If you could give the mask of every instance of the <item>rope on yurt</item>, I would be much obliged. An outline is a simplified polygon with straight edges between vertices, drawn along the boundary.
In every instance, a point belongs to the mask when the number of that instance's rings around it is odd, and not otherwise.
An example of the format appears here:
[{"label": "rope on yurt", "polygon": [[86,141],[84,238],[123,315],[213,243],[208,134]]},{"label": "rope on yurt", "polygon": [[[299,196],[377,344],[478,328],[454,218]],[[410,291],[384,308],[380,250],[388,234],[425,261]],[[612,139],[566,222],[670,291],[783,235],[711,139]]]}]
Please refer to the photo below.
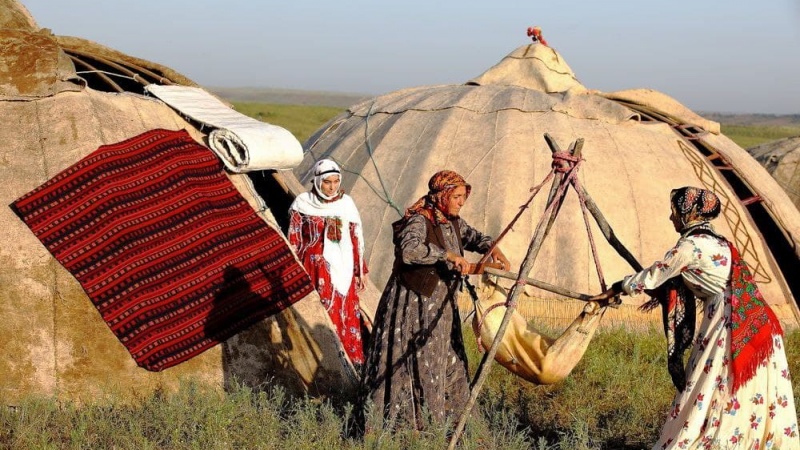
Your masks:
[{"label": "rope on yurt", "polygon": [[160,84],[169,85],[174,84],[171,80],[142,66],[125,60],[124,64],[115,62],[107,58],[102,57],[98,55],[86,52],[73,48],[66,48],[65,46],[64,51],[74,60],[78,60],[85,63],[86,62],[79,58],[88,58],[113,67],[118,68],[123,65],[129,68],[129,71],[133,72],[134,71],[148,76],[155,80]]},{"label": "rope on yurt", "polygon": [[343,171],[354,175],[362,179],[365,183],[378,197],[382,201],[394,209],[401,218],[404,213],[392,199],[384,182],[383,177],[377,165],[374,155],[374,151],[369,138],[369,119],[371,115],[376,101],[374,99],[365,118],[365,145],[371,162],[374,168],[380,184],[381,192],[368,180],[363,175],[360,171],[356,171],[349,169],[347,165],[330,156],[326,156],[334,161],[340,166]]},{"label": "rope on yurt", "polygon": [[141,78],[132,77],[102,70],[97,69],[95,70],[76,71],[75,73],[79,75],[92,73],[97,74],[103,74],[116,77],[121,78],[129,79],[137,82],[142,83]]},{"label": "rope on yurt", "polygon": [[111,79],[105,72],[98,69],[91,64],[78,58],[69,55],[73,62],[90,70],[82,72],[76,71],[76,74],[87,73],[95,73],[105,82],[113,89],[119,93],[124,92],[124,89]]},{"label": "rope on yurt", "polygon": [[[399,207],[393,201],[386,187],[381,174],[374,157],[374,151],[370,142],[369,127],[369,121],[373,111],[376,100],[373,100],[367,113],[365,120],[365,141],[370,160],[372,163],[384,194],[383,197],[379,196],[382,200],[394,209],[401,218],[404,214]],[[358,175],[361,176],[360,172]]]},{"label": "rope on yurt", "polygon": [[380,200],[393,208],[401,218],[403,216],[403,212],[390,197],[384,185],[380,173],[372,157],[372,153],[370,150],[370,157],[373,161],[373,165],[375,165],[375,169],[381,184],[383,190],[383,194],[359,171],[351,170],[345,163],[338,160],[334,157],[330,156],[326,157],[336,162],[343,171],[354,175],[362,179],[364,182]]},{"label": "rope on yurt", "polygon": [[150,83],[142,78],[142,76],[126,67],[113,61],[97,56],[92,56],[96,61],[100,62],[120,71],[121,72],[128,76],[126,77],[117,73],[106,72],[108,74],[130,79],[139,83],[144,86]]}]

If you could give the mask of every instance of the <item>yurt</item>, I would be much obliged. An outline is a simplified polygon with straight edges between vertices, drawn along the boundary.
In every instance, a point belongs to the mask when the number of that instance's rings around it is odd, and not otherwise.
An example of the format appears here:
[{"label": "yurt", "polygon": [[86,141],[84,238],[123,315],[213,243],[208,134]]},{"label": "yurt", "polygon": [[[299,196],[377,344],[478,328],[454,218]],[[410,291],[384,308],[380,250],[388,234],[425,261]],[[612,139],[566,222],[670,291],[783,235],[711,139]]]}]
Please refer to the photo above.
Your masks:
[{"label": "yurt", "polygon": [[[208,285],[216,304],[202,303],[211,310],[202,326],[210,337],[161,358],[144,361],[131,357],[151,347],[133,348],[130,335],[118,334],[107,317],[124,322],[133,317],[149,317],[150,305],[108,313],[110,305],[94,304],[75,274],[60,261],[85,256],[78,251],[61,253],[58,260],[22,219],[20,199],[57,179],[79,162],[106,164],[109,158],[86,160],[97,151],[119,149],[118,143],[133,142],[145,133],[171,137],[180,134],[181,149],[203,152],[207,137],[202,129],[156,97],[144,95],[144,85],[197,86],[191,80],[162,65],[135,58],[87,40],[53,35],[48,29],[40,29],[25,8],[14,0],[1,0],[0,5],[0,134],[4,143],[0,163],[2,178],[0,220],[0,396],[7,405],[31,395],[90,402],[111,394],[119,398],[141,397],[157,389],[172,389],[182,382],[195,382],[222,388],[236,381],[256,388],[281,383],[289,392],[325,395],[352,388],[353,373],[325,311],[275,222],[268,206],[273,202],[287,203],[285,186],[294,176],[289,172],[269,171],[254,178],[270,180],[258,193],[247,175],[225,172],[221,164],[208,176],[223,186],[233,208],[242,213],[255,235],[269,241],[270,249],[254,247],[254,251],[276,256],[271,265],[260,265],[261,279],[273,284],[264,290],[240,277],[240,285],[226,285],[227,292]],[[68,242],[88,253],[108,243],[101,237],[84,247],[74,243],[101,229],[114,232],[120,213],[111,210],[106,218],[70,232]],[[201,323],[180,315],[195,305],[180,304],[185,295],[168,289],[158,293],[170,319],[181,317],[176,329],[189,330]],[[225,216],[212,226],[204,221],[185,223],[193,237],[241,229]],[[138,172],[121,165],[109,174],[134,183],[154,175],[145,169]],[[76,179],[71,188],[52,197],[53,202],[67,201],[86,190],[86,180]],[[236,268],[222,255],[215,262],[214,273],[234,277]],[[161,318],[153,316],[138,327],[136,338],[144,338]],[[175,208],[140,216],[155,222],[184,206],[175,203]],[[118,276],[110,267],[113,262],[102,260],[94,270],[111,270],[106,281]],[[261,305],[279,296],[282,303],[268,312]],[[193,167],[199,162],[188,153],[179,163]],[[171,184],[189,183],[182,168]],[[168,252],[190,254],[191,241],[181,249],[170,248]],[[243,235],[235,244],[250,245],[256,240]],[[240,299],[248,299],[247,309],[232,310]],[[290,269],[295,285],[281,286]],[[125,289],[150,289],[147,281]],[[212,313],[232,323],[212,322]],[[155,158],[175,157],[155,150]],[[218,247],[231,248],[229,238]],[[128,186],[115,187],[123,196]],[[142,250],[132,243],[129,252]],[[275,292],[275,286],[285,288],[285,292]],[[136,207],[148,208],[147,200]]]},{"label": "yurt", "polygon": [[[607,93],[587,88],[577,78],[562,55],[544,43],[536,42],[517,48],[484,73],[462,84],[415,87],[384,94],[354,105],[324,126],[304,144],[305,159],[294,171],[301,181],[310,180],[309,168],[320,158],[334,158],[349,174],[343,184],[362,211],[372,280],[381,287],[389,277],[393,265],[392,223],[400,218],[403,210],[426,192],[430,175],[447,168],[463,175],[473,188],[461,215],[472,226],[492,236],[500,235],[531,196],[531,189],[545,181],[555,160],[546,136],[561,150],[580,147],[582,160],[577,179],[619,242],[639,264],[649,265],[674,245],[678,237],[668,219],[670,189],[691,185],[714,189],[724,201],[724,211],[716,224],[718,231],[734,240],[751,266],[765,297],[788,328],[798,326],[800,215],[783,190],[747,152],[721,133],[719,125],[698,115],[667,95],[646,88]],[[631,258],[622,258],[618,245],[611,245],[593,218],[586,227],[577,190],[569,190],[527,277],[579,294],[601,293],[598,265],[607,285],[633,272]],[[528,285],[515,308],[536,326],[564,330],[581,312],[585,302]],[[549,184],[527,206],[499,244],[514,267],[520,267],[545,208]],[[660,314],[636,311],[646,298],[623,298],[623,304],[605,311],[601,325],[634,328],[660,326]],[[496,291],[490,285],[510,286],[514,281],[485,276],[472,276],[474,284],[483,281],[479,294],[484,297]],[[588,231],[596,243],[599,264],[594,263]],[[464,312],[469,312],[470,302],[464,301]]]},{"label": "yurt", "polygon": [[776,182],[783,188],[796,207],[800,208],[800,135],[769,142],[749,148],[747,151],[774,177]]}]

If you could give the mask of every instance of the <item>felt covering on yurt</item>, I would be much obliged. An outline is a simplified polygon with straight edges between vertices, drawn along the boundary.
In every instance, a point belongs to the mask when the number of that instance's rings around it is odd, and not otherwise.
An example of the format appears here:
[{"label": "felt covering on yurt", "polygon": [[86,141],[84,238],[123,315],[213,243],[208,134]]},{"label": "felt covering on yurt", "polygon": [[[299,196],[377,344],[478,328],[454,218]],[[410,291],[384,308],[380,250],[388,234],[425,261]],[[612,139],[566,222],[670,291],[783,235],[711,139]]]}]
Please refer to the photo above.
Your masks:
[{"label": "felt covering on yurt", "polygon": [[778,184],[783,188],[796,207],[800,210],[800,136],[794,136],[773,141],[752,147],[747,150],[775,179]]},{"label": "felt covering on yurt", "polygon": [[[5,142],[0,157],[0,203],[0,300],[0,395],[9,405],[30,394],[89,401],[111,393],[123,398],[139,397],[160,388],[172,389],[184,379],[221,387],[235,381],[254,387],[280,383],[290,391],[314,394],[338,393],[352,384],[348,362],[340,357],[341,347],[317,295],[313,292],[279,314],[263,320],[195,358],[155,374],[139,367],[106,325],[75,278],[54,259],[8,205],[101,146],[116,143],[153,129],[186,130],[197,143],[204,143],[205,135],[160,101],[131,92],[113,93],[97,91],[79,79],[60,42],[80,43],[80,50],[89,55],[96,51],[119,66],[128,62],[163,75],[173,73],[162,66],[126,56],[86,40],[53,36],[48,30],[39,30],[18,1],[0,0],[0,35],[14,37],[0,45],[0,113],[4,126],[0,128],[0,138]],[[267,226],[273,226],[274,217],[254,193],[252,183],[244,175],[226,175]],[[196,85],[185,77],[177,75],[163,82]]]},{"label": "felt covering on yurt", "polygon": [[[780,227],[796,265],[800,240],[800,215],[777,185],[747,153],[719,132],[719,124],[706,120],[664,94],[644,89],[605,94],[582,87],[556,50],[537,43],[518,48],[492,69],[463,85],[425,86],[394,91],[354,105],[324,126],[305,143],[306,157],[295,172],[302,181],[310,180],[309,169],[318,158],[334,158],[347,172],[343,185],[362,211],[371,277],[380,287],[391,275],[393,257],[390,223],[398,219],[402,210],[426,192],[429,177],[438,170],[451,169],[463,175],[473,188],[462,214],[466,221],[478,229],[497,237],[530,195],[529,190],[544,179],[553,161],[543,136],[548,132],[564,150],[577,139],[584,138],[579,178],[621,241],[643,265],[650,265],[674,245],[678,237],[669,220],[669,190],[690,184],[716,190],[723,202],[723,213],[714,225],[733,240],[751,265],[765,297],[786,326],[797,327],[799,311],[784,275],[792,266],[780,267],[760,230],[730,184],[692,141],[677,132],[672,124],[689,125],[701,131],[705,142],[732,164]],[[578,292],[593,295],[601,290],[575,191],[570,192],[528,276]],[[528,286],[516,308],[535,323],[563,329],[580,313],[583,303]],[[546,192],[538,196],[500,244],[516,271],[522,261],[547,198]],[[646,298],[633,297],[605,314],[602,325],[623,325],[630,328],[660,325],[660,314],[644,314],[635,310]],[[604,240],[594,221],[592,227],[607,285],[634,271]]]}]

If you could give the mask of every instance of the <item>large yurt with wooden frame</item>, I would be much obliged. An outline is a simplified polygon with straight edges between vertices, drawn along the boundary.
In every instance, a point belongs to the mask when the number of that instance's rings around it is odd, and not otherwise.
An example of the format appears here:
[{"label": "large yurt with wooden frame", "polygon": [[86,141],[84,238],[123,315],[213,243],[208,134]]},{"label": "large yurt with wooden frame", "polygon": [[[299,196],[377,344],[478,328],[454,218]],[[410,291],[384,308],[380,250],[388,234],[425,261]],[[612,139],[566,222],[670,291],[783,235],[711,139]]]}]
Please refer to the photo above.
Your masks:
[{"label": "large yurt with wooden frame", "polygon": [[769,142],[752,147],[747,150],[775,179],[778,184],[783,188],[796,207],[800,210],[800,135]]},{"label": "large yurt with wooden frame", "polygon": [[[724,202],[723,212],[716,222],[717,230],[734,240],[751,266],[764,295],[786,326],[797,327],[800,290],[797,273],[800,250],[800,215],[783,190],[747,152],[721,133],[719,124],[700,117],[667,95],[646,88],[607,93],[585,88],[556,50],[538,42],[517,48],[484,73],[463,84],[415,87],[391,92],[354,105],[328,123],[304,144],[305,160],[294,172],[304,182],[310,179],[309,168],[320,158],[334,158],[345,170],[343,185],[362,211],[371,281],[381,287],[389,277],[393,265],[392,223],[400,218],[404,208],[426,193],[429,176],[446,168],[462,174],[473,188],[462,215],[469,224],[493,236],[499,236],[531,196],[531,189],[546,180],[554,161],[547,135],[559,150],[580,147],[582,161],[577,178],[597,212],[604,218],[618,243],[612,246],[590,214],[589,227],[596,245],[599,264],[595,264],[577,190],[568,191],[527,277],[579,294],[601,293],[598,265],[607,285],[634,271],[632,264],[650,265],[674,245],[678,237],[670,222],[669,190],[690,184],[715,190]],[[515,308],[536,326],[563,329],[581,312],[584,302],[527,284]],[[499,244],[515,268],[520,267],[544,210],[550,184],[527,207]],[[623,297],[623,305],[606,310],[601,325],[633,328],[660,326],[660,314],[636,311],[645,299]],[[507,288],[514,282],[484,275],[480,296],[496,295],[495,284]],[[465,311],[471,306],[461,298]],[[631,255],[623,258],[620,247]]]},{"label": "large yurt with wooden frame", "polygon": [[[138,399],[157,389],[174,389],[181,381],[223,387],[235,381],[257,388],[280,383],[290,392],[315,395],[339,393],[352,386],[352,367],[344,355],[327,314],[313,289],[283,311],[261,320],[198,355],[169,368],[152,371],[139,366],[103,320],[78,281],[48,251],[10,206],[17,200],[100,147],[127,140],[149,130],[186,130],[194,144],[205,144],[206,134],[160,100],[143,95],[144,84],[196,86],[191,80],[162,65],[135,58],[84,39],[54,35],[48,30],[39,28],[26,9],[14,0],[1,0],[0,5],[0,133],[3,143],[0,170],[3,182],[0,221],[0,397],[9,405],[26,396],[39,395],[61,399],[89,401],[109,395]],[[221,172],[261,222],[258,229],[271,228],[281,237],[273,243],[294,259],[268,208],[270,202],[288,203],[285,178],[293,175],[274,171],[257,178],[270,180],[259,197],[247,175]],[[194,229],[198,236],[206,230]]]}]

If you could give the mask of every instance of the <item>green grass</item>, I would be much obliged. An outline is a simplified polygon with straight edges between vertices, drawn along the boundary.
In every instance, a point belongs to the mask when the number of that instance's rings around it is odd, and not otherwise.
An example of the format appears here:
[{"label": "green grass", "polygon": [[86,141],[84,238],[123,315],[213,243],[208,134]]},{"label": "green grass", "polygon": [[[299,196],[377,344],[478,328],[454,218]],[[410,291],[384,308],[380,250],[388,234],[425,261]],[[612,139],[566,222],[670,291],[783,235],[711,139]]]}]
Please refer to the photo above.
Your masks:
[{"label": "green grass", "polygon": [[303,144],[312,134],[328,121],[344,110],[342,108],[319,106],[310,106],[241,102],[233,102],[234,108],[243,114],[287,129]]},{"label": "green grass", "polygon": [[[156,392],[131,404],[115,403],[112,398],[81,406],[45,398],[28,398],[17,406],[0,408],[0,448],[15,449],[105,448],[128,449],[264,449],[282,448],[335,450],[342,449],[425,449],[446,447],[443,429],[435,427],[421,433],[404,429],[392,435],[375,426],[363,436],[352,433],[353,406],[339,399],[323,400],[289,397],[279,386],[260,392],[237,386],[225,393],[193,385],[184,385],[175,393]],[[550,386],[537,386],[517,378],[496,364],[484,385],[460,447],[464,449],[511,449],[568,450],[608,449],[630,450],[648,448],[656,439],[674,393],[665,366],[665,342],[660,330],[641,335],[618,330],[602,331],[595,337],[583,359],[565,382]],[[800,330],[786,335],[787,358],[794,373],[800,373]],[[465,333],[472,373],[480,359],[471,330]],[[795,385],[795,402],[800,405],[799,391]]]},{"label": "green grass", "polygon": [[757,145],[776,140],[800,135],[800,127],[792,126],[753,126],[729,125],[721,124],[721,132],[740,146],[746,149]]}]

